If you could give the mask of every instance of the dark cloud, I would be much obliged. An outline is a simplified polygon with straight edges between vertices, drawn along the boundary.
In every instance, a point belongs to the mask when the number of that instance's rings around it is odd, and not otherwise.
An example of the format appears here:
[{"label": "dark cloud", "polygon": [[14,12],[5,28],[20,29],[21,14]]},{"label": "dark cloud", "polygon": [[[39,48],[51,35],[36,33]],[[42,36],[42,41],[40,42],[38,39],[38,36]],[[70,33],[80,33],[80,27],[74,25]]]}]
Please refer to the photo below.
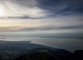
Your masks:
[{"label": "dark cloud", "polygon": [[0,17],[0,19],[42,19],[44,18],[39,18],[26,16],[8,16],[6,17]]},{"label": "dark cloud", "polygon": [[[22,31],[40,31],[53,30],[57,30],[55,29],[60,30],[64,29],[64,30],[68,29],[72,30],[70,29],[74,30],[75,29],[83,29],[83,26],[73,26],[61,27],[57,28],[52,26],[53,27],[47,26],[45,27],[40,28],[42,27],[39,28],[24,28],[19,30]],[[79,34],[81,32],[80,30]]]},{"label": "dark cloud", "polygon": [[82,28],[83,30],[83,26],[81,25],[79,26],[73,26],[61,27],[58,29],[73,29],[77,28],[78,29]]},{"label": "dark cloud", "polygon": [[64,14],[62,15],[67,14],[72,14],[73,13],[74,14],[79,13],[83,13],[83,0],[37,0],[39,4],[39,7],[43,9],[48,10],[50,13],[54,13],[55,15],[60,14]]}]

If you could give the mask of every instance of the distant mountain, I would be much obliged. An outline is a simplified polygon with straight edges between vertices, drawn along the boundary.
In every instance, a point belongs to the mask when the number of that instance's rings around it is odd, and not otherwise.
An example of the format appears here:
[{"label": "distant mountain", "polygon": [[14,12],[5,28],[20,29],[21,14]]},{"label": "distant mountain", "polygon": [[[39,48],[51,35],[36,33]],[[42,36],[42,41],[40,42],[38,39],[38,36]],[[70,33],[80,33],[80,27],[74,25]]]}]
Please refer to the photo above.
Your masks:
[{"label": "distant mountain", "polygon": [[24,55],[18,58],[14,59],[15,60],[60,60],[58,58],[48,53],[42,52],[39,52],[35,53]]}]

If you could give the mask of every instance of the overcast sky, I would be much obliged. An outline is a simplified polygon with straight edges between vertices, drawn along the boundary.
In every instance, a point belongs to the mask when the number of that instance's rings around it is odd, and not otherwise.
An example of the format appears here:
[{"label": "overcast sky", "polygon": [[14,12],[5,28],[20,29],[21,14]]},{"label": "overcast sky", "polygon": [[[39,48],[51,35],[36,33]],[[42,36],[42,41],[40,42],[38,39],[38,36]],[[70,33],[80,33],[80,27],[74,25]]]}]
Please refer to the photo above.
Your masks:
[{"label": "overcast sky", "polygon": [[[83,0],[0,0],[0,13],[1,11],[0,18],[0,32],[9,31],[23,31],[34,30],[32,31],[37,30],[45,30],[48,29],[46,30],[54,29],[52,30],[57,29],[67,29],[65,28],[69,29],[67,28],[74,29],[81,29],[82,32],[83,30]],[[78,32],[80,32],[79,30]]]}]

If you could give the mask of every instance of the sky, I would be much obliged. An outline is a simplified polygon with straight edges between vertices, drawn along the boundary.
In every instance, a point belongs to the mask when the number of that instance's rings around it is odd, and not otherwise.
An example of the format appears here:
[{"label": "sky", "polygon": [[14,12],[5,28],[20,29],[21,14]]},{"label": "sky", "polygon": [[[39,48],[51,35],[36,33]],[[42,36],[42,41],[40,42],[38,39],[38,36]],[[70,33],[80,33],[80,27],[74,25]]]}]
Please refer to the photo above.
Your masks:
[{"label": "sky", "polygon": [[73,28],[79,29],[82,28],[81,30],[83,30],[83,4],[83,0],[0,0],[0,32],[18,31],[27,31],[31,30],[29,31],[33,30],[31,31],[38,30],[48,30],[52,29],[50,30],[59,29],[67,29],[65,28],[69,29],[68,28],[74,29]]},{"label": "sky", "polygon": [[70,50],[72,51],[76,49],[83,49],[82,47],[83,45],[82,46],[83,40],[83,0],[0,0],[0,40],[9,40],[13,41],[22,40],[28,40],[33,41],[33,42],[42,44],[54,47],[55,45],[55,48],[60,48]]}]

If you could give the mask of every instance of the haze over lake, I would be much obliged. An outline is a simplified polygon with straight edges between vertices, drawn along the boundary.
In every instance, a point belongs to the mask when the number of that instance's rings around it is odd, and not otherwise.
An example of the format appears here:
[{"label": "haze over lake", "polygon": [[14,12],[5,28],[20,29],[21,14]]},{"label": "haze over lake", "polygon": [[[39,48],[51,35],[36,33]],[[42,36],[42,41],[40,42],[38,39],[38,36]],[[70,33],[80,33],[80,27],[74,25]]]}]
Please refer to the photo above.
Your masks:
[{"label": "haze over lake", "polygon": [[[62,32],[58,32],[58,30],[54,30],[48,31],[49,30],[42,32],[44,31],[31,31],[17,32],[4,32],[0,34],[1,38],[2,36],[1,40],[8,41],[33,41],[31,43],[39,44],[48,46],[56,48],[65,49],[70,51],[74,51],[79,49],[83,49],[83,40],[82,36],[83,38],[83,33],[78,33],[74,32],[72,33],[68,32],[72,30],[67,30],[66,29],[64,34],[63,32],[65,31],[62,30],[61,29]],[[76,31],[78,31],[77,29]]]}]

